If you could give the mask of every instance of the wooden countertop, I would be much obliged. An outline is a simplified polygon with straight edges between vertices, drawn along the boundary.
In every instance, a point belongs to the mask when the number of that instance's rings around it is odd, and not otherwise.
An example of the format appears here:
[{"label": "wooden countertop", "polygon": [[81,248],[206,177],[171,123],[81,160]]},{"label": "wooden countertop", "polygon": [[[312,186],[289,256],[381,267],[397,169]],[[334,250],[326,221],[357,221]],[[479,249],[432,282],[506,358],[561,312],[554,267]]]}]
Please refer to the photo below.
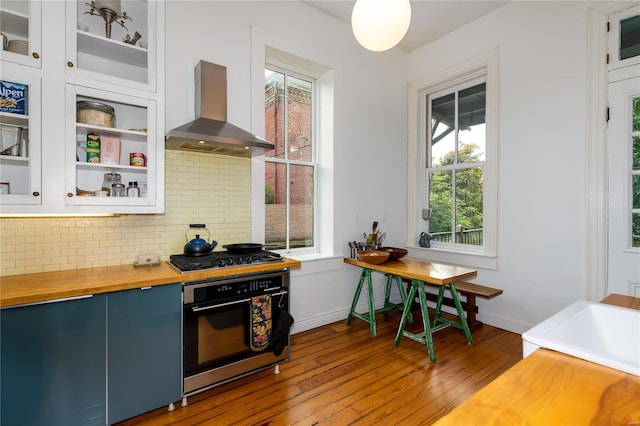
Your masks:
[{"label": "wooden countertop", "polygon": [[393,261],[388,261],[378,265],[369,264],[356,259],[348,258],[344,258],[344,262],[353,265],[381,272],[400,276],[405,278],[414,279],[436,285],[442,285],[450,283],[451,281],[462,280],[473,277],[477,275],[477,271],[471,269],[441,264],[416,259],[404,258]]},{"label": "wooden countertop", "polygon": [[[434,424],[438,426],[457,425],[551,425],[557,426],[566,425],[640,425],[640,377],[561,353],[545,349],[539,349],[519,362],[488,385],[470,397]],[[600,302],[631,308],[640,309],[640,298],[611,294]]]},{"label": "wooden countertop", "polygon": [[640,377],[636,376],[550,350],[538,349],[531,355],[519,362],[434,424],[438,426],[453,425],[457,426],[518,425],[636,425],[640,424]]},{"label": "wooden countertop", "polygon": [[610,294],[599,303],[604,303],[619,306],[633,309],[640,310],[640,298],[636,297],[629,296],[617,294]]},{"label": "wooden countertop", "polygon": [[300,261],[287,258],[282,262],[238,266],[214,269],[206,271],[181,274],[164,262],[158,265],[136,267],[132,265],[93,268],[63,271],[0,277],[0,307],[4,307],[93,294],[191,281],[288,268],[299,267]]}]

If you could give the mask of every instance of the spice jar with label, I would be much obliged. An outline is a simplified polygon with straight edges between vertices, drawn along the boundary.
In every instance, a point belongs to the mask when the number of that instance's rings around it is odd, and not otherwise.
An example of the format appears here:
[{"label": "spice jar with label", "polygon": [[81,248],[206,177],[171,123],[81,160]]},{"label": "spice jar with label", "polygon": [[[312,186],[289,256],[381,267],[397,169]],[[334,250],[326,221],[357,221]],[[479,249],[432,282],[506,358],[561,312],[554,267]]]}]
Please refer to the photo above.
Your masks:
[{"label": "spice jar with label", "polygon": [[127,196],[130,197],[139,197],[139,190],[137,182],[129,182],[129,186],[127,188]]},{"label": "spice jar with label", "polygon": [[102,190],[108,191],[109,195],[114,196],[111,193],[112,186],[117,183],[121,184],[121,175],[118,173],[114,172],[104,173],[104,180],[102,184]]}]

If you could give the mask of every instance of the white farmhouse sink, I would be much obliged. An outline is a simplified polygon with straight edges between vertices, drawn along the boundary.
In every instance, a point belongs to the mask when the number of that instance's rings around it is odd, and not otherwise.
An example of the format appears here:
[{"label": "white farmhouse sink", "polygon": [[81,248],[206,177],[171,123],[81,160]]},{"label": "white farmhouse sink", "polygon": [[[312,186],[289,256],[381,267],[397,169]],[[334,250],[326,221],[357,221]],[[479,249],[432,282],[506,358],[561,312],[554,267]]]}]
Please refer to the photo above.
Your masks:
[{"label": "white farmhouse sink", "polygon": [[632,374],[640,377],[640,311],[611,305],[585,301],[576,301],[558,313],[537,325],[523,334],[523,357],[526,357],[540,347],[550,349]]}]

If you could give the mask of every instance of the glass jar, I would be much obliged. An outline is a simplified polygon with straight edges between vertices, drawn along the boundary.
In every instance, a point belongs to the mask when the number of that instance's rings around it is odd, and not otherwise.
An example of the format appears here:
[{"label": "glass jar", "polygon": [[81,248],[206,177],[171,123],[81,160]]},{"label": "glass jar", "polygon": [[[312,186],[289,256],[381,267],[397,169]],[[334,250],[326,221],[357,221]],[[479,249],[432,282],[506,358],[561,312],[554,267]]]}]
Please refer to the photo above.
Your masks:
[{"label": "glass jar", "polygon": [[121,183],[115,183],[112,185],[111,192],[111,196],[114,197],[124,197],[125,195],[125,185]]},{"label": "glass jar", "polygon": [[120,183],[121,183],[121,176],[119,173],[111,172],[109,173],[105,173],[104,176],[104,180],[102,184],[102,190],[107,191],[112,197],[111,191],[113,184]]},{"label": "glass jar", "polygon": [[78,101],[76,104],[76,122],[106,127],[115,127],[115,111],[112,106],[92,101]]}]

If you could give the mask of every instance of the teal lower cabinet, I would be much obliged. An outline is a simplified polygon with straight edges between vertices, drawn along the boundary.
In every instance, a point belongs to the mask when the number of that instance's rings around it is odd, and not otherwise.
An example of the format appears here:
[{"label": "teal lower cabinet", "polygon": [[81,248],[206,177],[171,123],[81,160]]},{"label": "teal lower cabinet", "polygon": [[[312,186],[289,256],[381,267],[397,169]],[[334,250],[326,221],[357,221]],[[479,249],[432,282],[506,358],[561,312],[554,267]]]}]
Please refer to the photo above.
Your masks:
[{"label": "teal lower cabinet", "polygon": [[107,294],[107,360],[108,422],[111,424],[180,400],[182,396],[181,341],[181,321],[182,315],[181,284],[175,284],[116,292]]},{"label": "teal lower cabinet", "polygon": [[104,426],[106,422],[106,377],[104,373],[106,358],[106,295],[96,295],[78,299],[69,299],[16,307],[3,308],[0,312],[0,422],[3,426],[46,426],[97,425]]},{"label": "teal lower cabinet", "polygon": [[129,290],[0,309],[0,426],[103,426],[121,421],[180,400],[182,396],[182,371],[181,362],[182,340],[182,304],[180,283],[149,288]]}]

